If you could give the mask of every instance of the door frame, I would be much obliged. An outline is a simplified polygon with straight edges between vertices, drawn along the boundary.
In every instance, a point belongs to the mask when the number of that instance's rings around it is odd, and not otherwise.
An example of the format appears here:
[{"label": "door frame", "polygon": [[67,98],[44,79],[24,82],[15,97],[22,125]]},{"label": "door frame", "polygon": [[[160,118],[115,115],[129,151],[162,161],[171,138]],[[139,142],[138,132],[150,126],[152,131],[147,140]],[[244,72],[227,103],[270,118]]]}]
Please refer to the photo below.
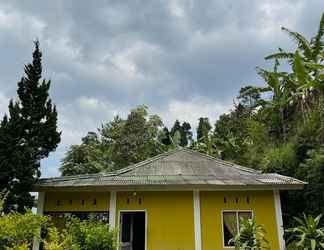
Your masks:
[{"label": "door frame", "polygon": [[118,242],[121,243],[121,235],[122,231],[121,224],[121,213],[124,212],[144,212],[145,214],[145,248],[143,249],[147,250],[147,240],[148,240],[147,236],[148,218],[148,214],[146,209],[139,210],[133,209],[121,209],[123,210],[118,210],[118,226],[119,230],[118,237]]}]

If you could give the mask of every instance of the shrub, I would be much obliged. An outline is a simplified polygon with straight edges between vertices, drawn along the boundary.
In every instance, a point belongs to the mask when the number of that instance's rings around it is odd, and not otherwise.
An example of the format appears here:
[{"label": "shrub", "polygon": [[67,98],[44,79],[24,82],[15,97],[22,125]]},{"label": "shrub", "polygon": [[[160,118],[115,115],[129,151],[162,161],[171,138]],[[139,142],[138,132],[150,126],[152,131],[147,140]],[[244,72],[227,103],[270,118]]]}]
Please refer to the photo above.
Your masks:
[{"label": "shrub", "polygon": [[286,232],[290,234],[289,243],[290,241],[289,247],[293,249],[306,249],[315,250],[324,249],[324,228],[319,226],[320,220],[322,216],[321,214],[315,218],[310,215],[306,216],[304,213],[302,218],[293,217],[298,224],[296,227],[287,229]]},{"label": "shrub", "polygon": [[103,222],[98,221],[94,219],[91,219],[87,221],[81,221],[76,218],[69,218],[67,225],[67,231],[70,236],[71,234],[71,239],[73,244],[78,245],[80,250],[89,250],[96,249],[100,250],[102,249],[109,250],[113,250],[117,249],[117,235],[116,231],[110,229],[108,224]]},{"label": "shrub", "polygon": [[53,227],[49,227],[47,231],[47,237],[43,241],[44,244],[43,247],[44,250],[78,250],[80,249],[78,245],[79,244],[73,244],[71,235],[65,230],[61,232],[59,232],[57,228]]},{"label": "shrub", "polygon": [[[56,228],[50,225],[50,221],[47,217],[33,214],[31,210],[27,210],[23,215],[17,212],[11,212],[8,214],[2,214],[2,204],[4,203],[5,195],[0,192],[0,250],[27,250],[31,248],[34,236],[43,242],[44,250],[117,250],[117,234],[114,230],[110,230],[109,224],[92,219],[88,221],[81,221],[76,218],[68,218],[65,230],[60,231]],[[46,229],[47,235],[45,239],[41,239],[40,231],[41,228]]]},{"label": "shrub", "polygon": [[48,218],[33,214],[31,210],[27,210],[25,214],[21,214],[17,212],[11,212],[8,214],[2,214],[2,208],[6,195],[6,194],[0,191],[0,250],[6,249],[19,250],[28,249],[28,247],[32,245],[33,239],[35,237],[40,238],[40,228],[46,224]]},{"label": "shrub", "polygon": [[240,221],[240,228],[238,233],[234,238],[229,241],[235,244],[235,249],[240,250],[255,250],[270,249],[268,246],[268,242],[265,237],[266,232],[262,225],[257,225],[255,219],[255,218],[250,219],[248,218],[241,218]]}]

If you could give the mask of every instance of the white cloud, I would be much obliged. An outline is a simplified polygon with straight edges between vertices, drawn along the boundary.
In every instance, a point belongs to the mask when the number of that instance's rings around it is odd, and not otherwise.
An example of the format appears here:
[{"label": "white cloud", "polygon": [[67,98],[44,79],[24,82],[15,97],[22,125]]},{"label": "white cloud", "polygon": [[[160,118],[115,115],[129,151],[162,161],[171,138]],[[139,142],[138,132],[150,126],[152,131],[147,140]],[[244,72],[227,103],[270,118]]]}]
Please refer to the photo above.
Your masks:
[{"label": "white cloud", "polygon": [[44,21],[34,16],[25,15],[20,12],[15,11],[9,8],[5,8],[4,6],[0,6],[0,29],[1,33],[6,32],[12,35],[21,42],[27,40],[25,39],[33,40],[37,38],[41,39],[44,31],[47,25]]},{"label": "white cloud", "polygon": [[275,50],[279,46],[285,48],[291,44],[289,38],[281,32],[280,26],[285,26],[302,33],[311,34],[317,30],[323,0],[305,1],[300,0],[264,1],[255,0],[245,1],[230,0],[224,1],[207,0],[203,1],[184,0],[142,1],[125,0],[121,1],[96,1],[96,5],[86,1],[73,2],[69,1],[41,1],[37,4],[30,1],[11,0],[0,4],[0,43],[2,53],[0,59],[1,76],[0,87],[0,113],[6,112],[8,103],[8,97],[15,97],[16,83],[21,76],[22,66],[31,60],[32,39],[40,38],[43,52],[44,72],[47,79],[52,79],[51,97],[57,105],[59,126],[62,131],[62,140],[57,153],[53,154],[54,160],[47,164],[56,164],[68,146],[79,142],[86,132],[96,130],[100,123],[108,121],[117,113],[125,116],[131,108],[139,104],[148,104],[151,112],[160,114],[167,126],[172,126],[175,119],[187,120],[195,127],[200,116],[210,117],[212,124],[220,114],[229,110],[232,105],[231,101],[243,84],[262,84],[255,74],[254,67],[263,63],[263,56]]},{"label": "white cloud", "polygon": [[[10,99],[1,92],[0,93],[0,115],[1,115],[5,113],[7,113],[8,106],[9,100]],[[0,117],[1,120],[3,118],[1,117]]]},{"label": "white cloud", "polygon": [[193,128],[196,128],[198,124],[198,119],[201,117],[209,117],[212,124],[214,124],[218,117],[222,114],[228,112],[231,106],[230,103],[226,104],[211,100],[205,99],[207,98],[197,96],[191,99],[190,101],[172,100],[169,103],[166,111],[162,112],[161,116],[165,119],[167,127],[171,127],[176,119],[189,122]]}]

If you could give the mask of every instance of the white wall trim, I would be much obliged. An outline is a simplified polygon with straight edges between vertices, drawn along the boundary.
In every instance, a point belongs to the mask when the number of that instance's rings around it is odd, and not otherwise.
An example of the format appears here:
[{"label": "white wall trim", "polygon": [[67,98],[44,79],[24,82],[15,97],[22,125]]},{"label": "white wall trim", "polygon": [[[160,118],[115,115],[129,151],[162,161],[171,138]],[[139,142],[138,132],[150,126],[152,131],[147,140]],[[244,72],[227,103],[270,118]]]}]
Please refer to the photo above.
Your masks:
[{"label": "white wall trim", "polygon": [[115,228],[116,226],[116,211],[117,199],[117,195],[116,191],[111,191],[110,194],[109,211],[109,224],[111,228]]},{"label": "white wall trim", "polygon": [[280,192],[279,190],[273,190],[275,208],[276,218],[277,230],[278,234],[279,244],[279,248],[280,250],[284,250],[285,248],[284,234],[284,230],[282,216],[281,205],[280,196]]},{"label": "white wall trim", "polygon": [[194,222],[195,240],[195,250],[200,250],[202,249],[201,232],[201,221],[200,214],[201,216],[200,209],[200,195],[199,190],[194,190],[193,193],[194,214]]},{"label": "white wall trim", "polygon": [[[37,214],[39,215],[43,215],[44,208],[45,196],[45,192],[40,192],[38,193],[37,206]],[[34,237],[33,244],[33,248],[31,249],[35,250],[39,250],[39,241],[38,239]]]}]

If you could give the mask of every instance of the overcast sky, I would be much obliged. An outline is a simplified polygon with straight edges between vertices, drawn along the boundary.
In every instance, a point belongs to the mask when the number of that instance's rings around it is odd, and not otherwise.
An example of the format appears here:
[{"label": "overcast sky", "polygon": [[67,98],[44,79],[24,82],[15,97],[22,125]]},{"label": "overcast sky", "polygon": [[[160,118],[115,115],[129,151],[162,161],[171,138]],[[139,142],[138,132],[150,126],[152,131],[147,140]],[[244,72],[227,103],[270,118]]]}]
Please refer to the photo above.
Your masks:
[{"label": "overcast sky", "polygon": [[278,47],[289,48],[293,45],[288,37],[279,29],[284,26],[302,33],[309,37],[317,31],[320,15],[324,8],[324,0],[196,0],[117,0],[95,1],[83,0],[28,1],[0,0],[0,113],[1,117],[7,110],[8,99],[16,97],[17,82],[22,75],[24,64],[30,62],[34,39],[39,38],[43,54],[44,78],[52,80],[51,97],[57,106],[59,114],[59,126],[62,131],[62,141],[56,152],[51,154],[50,158],[42,162],[42,176],[59,176],[58,168],[59,162],[69,145],[79,143],[81,138],[88,131],[94,131],[103,122],[108,121],[116,114],[126,115],[129,110],[137,105],[144,104],[149,106],[151,112],[160,115],[167,126],[171,126],[175,119],[185,120],[196,126],[198,117],[207,116],[214,122],[221,113],[228,112],[241,86],[252,84],[258,85],[262,84],[255,72],[255,66],[271,66],[263,61],[264,56],[275,51]]}]

